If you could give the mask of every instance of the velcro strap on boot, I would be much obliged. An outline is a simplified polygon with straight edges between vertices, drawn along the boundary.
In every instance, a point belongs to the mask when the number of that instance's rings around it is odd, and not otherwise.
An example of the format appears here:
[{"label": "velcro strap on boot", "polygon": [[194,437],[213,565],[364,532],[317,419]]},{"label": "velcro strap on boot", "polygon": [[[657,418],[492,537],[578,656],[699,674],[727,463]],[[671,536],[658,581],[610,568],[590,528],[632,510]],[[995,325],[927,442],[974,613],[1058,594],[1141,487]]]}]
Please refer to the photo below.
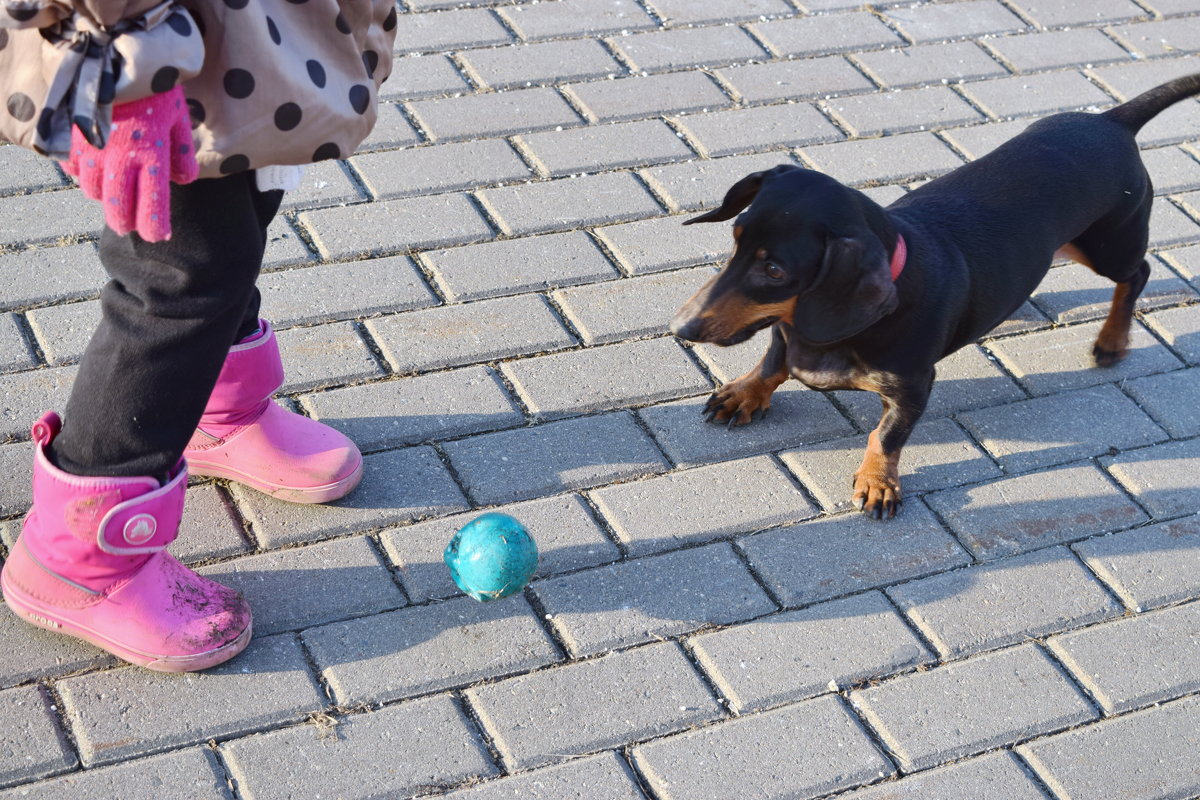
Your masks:
[{"label": "velcro strap on boot", "polygon": [[164,549],[177,537],[183,513],[187,476],[187,469],[181,465],[173,479],[157,489],[113,506],[102,519],[97,530],[98,545],[105,552],[116,555],[132,555],[156,552]]}]

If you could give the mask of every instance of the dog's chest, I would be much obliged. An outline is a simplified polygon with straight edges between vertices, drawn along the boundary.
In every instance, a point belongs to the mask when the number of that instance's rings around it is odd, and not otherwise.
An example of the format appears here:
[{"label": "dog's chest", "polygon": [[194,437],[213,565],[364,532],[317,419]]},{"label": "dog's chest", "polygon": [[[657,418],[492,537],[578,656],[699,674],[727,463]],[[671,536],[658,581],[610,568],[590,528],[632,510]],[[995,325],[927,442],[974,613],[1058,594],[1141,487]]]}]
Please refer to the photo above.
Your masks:
[{"label": "dog's chest", "polygon": [[864,367],[850,352],[838,350],[815,350],[796,343],[790,343],[787,356],[790,375],[811,388],[820,390],[861,389],[877,391],[877,381],[872,379],[874,372]]}]

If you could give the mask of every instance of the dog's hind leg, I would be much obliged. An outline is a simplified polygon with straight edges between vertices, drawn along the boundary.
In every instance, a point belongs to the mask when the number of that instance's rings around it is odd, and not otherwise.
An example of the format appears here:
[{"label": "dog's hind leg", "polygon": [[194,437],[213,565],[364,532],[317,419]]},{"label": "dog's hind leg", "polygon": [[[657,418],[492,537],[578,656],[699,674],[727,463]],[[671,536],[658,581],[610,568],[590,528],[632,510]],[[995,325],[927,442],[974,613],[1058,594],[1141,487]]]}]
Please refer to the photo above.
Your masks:
[{"label": "dog's hind leg", "polygon": [[1117,283],[1108,315],[1093,345],[1093,356],[1098,366],[1105,367],[1113,366],[1127,355],[1131,325],[1136,303],[1148,280],[1150,269],[1148,263],[1142,258],[1136,272],[1126,280]]}]

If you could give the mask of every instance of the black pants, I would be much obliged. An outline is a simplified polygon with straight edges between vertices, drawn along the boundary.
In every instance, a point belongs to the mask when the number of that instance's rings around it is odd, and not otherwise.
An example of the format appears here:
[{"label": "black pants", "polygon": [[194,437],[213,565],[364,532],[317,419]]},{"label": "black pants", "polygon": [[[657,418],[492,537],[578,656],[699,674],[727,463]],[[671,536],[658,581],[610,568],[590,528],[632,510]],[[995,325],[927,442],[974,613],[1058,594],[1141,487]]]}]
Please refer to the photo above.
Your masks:
[{"label": "black pants", "polygon": [[100,241],[99,256],[111,279],[100,294],[103,317],[86,350],[64,414],[63,430],[53,444],[51,458],[64,471],[85,476],[162,476],[176,465],[198,422],[231,345],[254,332],[257,325],[260,297],[255,285],[266,246],[266,229],[280,207],[282,191],[258,192],[252,171],[171,188],[172,239],[149,244],[135,234],[119,236],[106,227]]}]

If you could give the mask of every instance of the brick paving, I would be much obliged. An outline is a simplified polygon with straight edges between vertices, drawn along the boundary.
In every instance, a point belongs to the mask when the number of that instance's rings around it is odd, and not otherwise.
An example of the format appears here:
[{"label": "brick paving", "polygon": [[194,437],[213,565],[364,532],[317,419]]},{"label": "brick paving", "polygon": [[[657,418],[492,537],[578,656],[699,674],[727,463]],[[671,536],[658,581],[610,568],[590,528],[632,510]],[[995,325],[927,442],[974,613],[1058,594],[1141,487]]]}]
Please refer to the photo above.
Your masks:
[{"label": "brick paving", "polygon": [[[1000,798],[1004,800],[1200,797],[1200,134],[1200,101],[1187,101],[1149,124],[1140,139],[1158,193],[1151,233],[1152,279],[1139,305],[1129,360],[1111,371],[1088,366],[1088,351],[1112,291],[1078,264],[1058,264],[1015,318],[942,364],[932,403],[901,463],[908,498],[899,519],[881,525],[849,511],[849,479],[880,408],[873,396],[782,388],[767,419],[735,432],[703,423],[698,412],[712,388],[754,366],[763,341],[728,349],[680,344],[665,333],[674,309],[731,251],[728,226],[680,227],[687,214],[716,205],[734,179],[781,162],[821,169],[883,202],[990,149],[1048,111],[1103,108],[1200,66],[1200,0],[530,0],[401,0],[394,76],[383,89],[378,127],[356,155],[312,168],[273,226],[261,288],[288,366],[284,402],[353,435],[367,454],[363,487],[330,507],[292,507],[217,480],[195,482],[176,555],[246,593],[256,609],[256,638],[242,656],[202,675],[161,675],[126,666],[86,645],[25,626],[0,605],[0,798],[265,798],[450,796],[456,798]],[[98,311],[97,211],[52,163],[0,146],[0,469],[0,557],[12,545],[29,502],[29,426],[43,408],[62,406]],[[484,606],[459,594],[440,560],[452,531],[486,508],[524,519],[543,551],[539,572],[524,594]]]}]

